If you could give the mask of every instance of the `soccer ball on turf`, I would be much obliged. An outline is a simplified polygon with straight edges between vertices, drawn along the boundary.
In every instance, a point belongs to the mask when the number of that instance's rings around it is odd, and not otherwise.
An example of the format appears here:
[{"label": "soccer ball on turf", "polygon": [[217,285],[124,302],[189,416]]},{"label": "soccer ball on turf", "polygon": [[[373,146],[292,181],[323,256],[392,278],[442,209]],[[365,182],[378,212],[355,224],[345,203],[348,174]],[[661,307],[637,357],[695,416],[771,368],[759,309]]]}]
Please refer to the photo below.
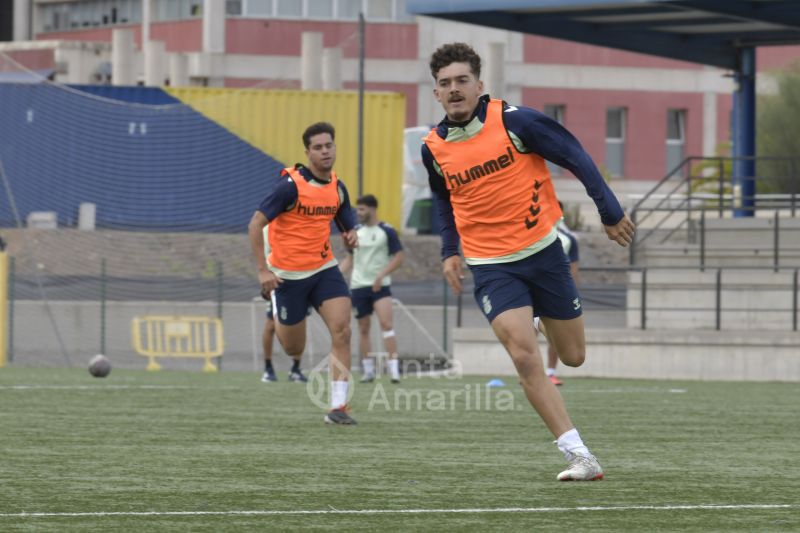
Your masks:
[{"label": "soccer ball on turf", "polygon": [[107,357],[101,354],[96,355],[90,360],[88,368],[90,374],[95,377],[103,378],[109,375],[111,371],[111,362]]}]

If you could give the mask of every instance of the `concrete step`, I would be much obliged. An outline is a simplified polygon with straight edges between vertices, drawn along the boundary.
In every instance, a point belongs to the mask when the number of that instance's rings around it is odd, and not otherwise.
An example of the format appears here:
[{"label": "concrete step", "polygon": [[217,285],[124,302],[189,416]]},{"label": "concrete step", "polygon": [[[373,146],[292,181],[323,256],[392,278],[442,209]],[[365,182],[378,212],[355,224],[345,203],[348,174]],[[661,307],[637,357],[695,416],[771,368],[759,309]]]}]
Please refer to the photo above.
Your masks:
[{"label": "concrete step", "polygon": [[[705,265],[727,267],[737,266],[760,267],[771,267],[775,264],[774,252],[771,246],[764,246],[756,247],[744,245],[739,246],[731,245],[724,246],[707,246],[704,255]],[[646,247],[636,252],[636,261],[638,265],[659,267],[680,266],[696,266],[700,264],[700,247],[696,245],[663,244],[658,247]],[[778,257],[778,265],[788,267],[800,267],[800,247],[789,249],[780,249]]]},{"label": "concrete step", "polygon": [[[713,268],[686,270],[673,268],[665,269],[648,269],[644,284],[642,272],[630,272],[627,290],[627,323],[629,327],[642,326],[642,305],[645,307],[646,323],[652,327],[676,329],[714,329],[718,319],[721,328],[749,330],[755,329],[789,331],[793,329],[796,310],[795,289],[795,270],[738,270],[734,268],[725,268],[720,271]],[[646,298],[642,299],[643,287]]]},{"label": "concrete step", "polygon": [[[773,242],[775,235],[775,219],[706,219],[705,224],[705,240],[707,245],[720,244],[743,244]],[[672,243],[700,243],[702,228],[699,220],[693,219],[687,222],[676,219],[672,219],[657,229],[653,229],[651,225],[646,224],[638,227],[638,236],[645,239],[641,246],[654,246],[661,243],[665,238]],[[794,218],[780,218],[778,222],[778,235],[780,244],[794,246],[800,248],[800,219]]]},{"label": "concrete step", "polygon": [[[769,268],[774,266],[772,259],[764,257],[760,258],[726,257],[706,257],[704,264],[706,268],[749,267]],[[684,256],[682,257],[649,257],[637,262],[637,266],[656,267],[700,267],[700,257],[690,256]],[[781,259],[779,264],[781,268],[800,268],[800,259],[799,257]]]}]

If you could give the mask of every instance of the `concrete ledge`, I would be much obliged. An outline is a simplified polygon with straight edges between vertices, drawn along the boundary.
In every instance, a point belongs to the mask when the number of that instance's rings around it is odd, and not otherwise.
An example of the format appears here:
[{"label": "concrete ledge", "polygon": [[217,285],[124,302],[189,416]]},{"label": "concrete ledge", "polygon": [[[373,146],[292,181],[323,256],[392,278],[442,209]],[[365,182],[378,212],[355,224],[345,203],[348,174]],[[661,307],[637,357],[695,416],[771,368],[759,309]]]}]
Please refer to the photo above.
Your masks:
[{"label": "concrete ledge", "polygon": [[[587,362],[577,369],[559,365],[559,375],[574,376],[656,379],[685,379],[731,381],[777,381],[800,382],[800,333],[757,331],[742,332],[722,331],[670,331],[619,329],[587,330]],[[465,375],[516,375],[515,369],[503,347],[488,328],[454,329],[454,358]],[[546,354],[547,343],[540,337],[540,349]]]}]

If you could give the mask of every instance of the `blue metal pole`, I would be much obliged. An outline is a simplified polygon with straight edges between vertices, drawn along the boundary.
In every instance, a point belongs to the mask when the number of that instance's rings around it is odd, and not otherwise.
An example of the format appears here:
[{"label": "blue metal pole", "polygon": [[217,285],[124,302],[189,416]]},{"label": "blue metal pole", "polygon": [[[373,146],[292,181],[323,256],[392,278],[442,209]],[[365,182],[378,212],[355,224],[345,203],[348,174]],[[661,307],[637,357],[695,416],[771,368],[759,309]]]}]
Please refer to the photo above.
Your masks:
[{"label": "blue metal pole", "polygon": [[734,100],[734,156],[739,158],[734,161],[734,190],[735,204],[734,217],[752,217],[755,213],[755,125],[756,93],[755,89],[756,75],[755,47],[749,47],[740,49],[740,67],[736,77],[737,83],[737,88]]}]

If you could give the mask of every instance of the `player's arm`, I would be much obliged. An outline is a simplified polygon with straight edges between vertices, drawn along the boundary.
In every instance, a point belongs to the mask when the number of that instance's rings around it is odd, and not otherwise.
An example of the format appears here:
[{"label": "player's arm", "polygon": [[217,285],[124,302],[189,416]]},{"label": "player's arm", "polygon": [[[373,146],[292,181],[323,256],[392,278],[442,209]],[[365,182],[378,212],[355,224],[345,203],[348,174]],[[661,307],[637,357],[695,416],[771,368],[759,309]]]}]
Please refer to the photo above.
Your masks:
[{"label": "player's arm", "polygon": [[339,267],[343,275],[347,276],[352,268],[353,264],[353,256],[351,250],[347,250],[345,254],[345,258],[339,262]]},{"label": "player's arm", "polygon": [[[251,251],[256,263],[262,294],[266,299],[269,292],[275,289],[282,281],[279,277],[269,270],[264,252],[264,240],[263,229],[267,224],[296,203],[298,195],[296,186],[289,176],[284,176],[264,199],[251,219],[248,228],[248,233],[251,246]],[[275,230],[274,226],[271,231]]]},{"label": "player's arm", "polygon": [[441,252],[443,273],[448,283],[456,294],[461,292],[464,275],[459,252],[460,237],[457,231],[449,192],[445,186],[443,177],[437,169],[434,159],[427,146],[423,144],[421,150],[422,161],[427,170],[433,200],[436,206],[438,215],[442,245]]},{"label": "player's arm", "polygon": [[549,161],[570,171],[580,180],[597,207],[602,222],[609,238],[622,246],[627,246],[633,239],[634,226],[623,210],[614,194],[604,179],[589,155],[574,136],[565,128],[556,121],[533,109],[522,107],[507,107],[503,114],[504,120],[507,130],[518,138],[527,150],[538,154]]},{"label": "player's arm", "polygon": [[342,238],[346,249],[351,250],[358,246],[357,233],[355,229],[356,223],[356,218],[350,202],[348,190],[342,180],[337,181],[340,204],[336,214],[334,217],[334,221],[342,235]]},{"label": "player's arm", "polygon": [[378,274],[373,284],[373,291],[378,292],[382,286],[383,279],[399,268],[402,264],[405,256],[404,251],[401,250],[393,256],[389,262]]},{"label": "player's arm", "polygon": [[399,268],[403,263],[405,256],[403,248],[396,231],[389,224],[380,223],[379,226],[383,229],[387,236],[387,241],[388,253],[391,258],[387,264],[377,275],[373,285],[373,291],[378,292],[382,285],[383,279]]}]

